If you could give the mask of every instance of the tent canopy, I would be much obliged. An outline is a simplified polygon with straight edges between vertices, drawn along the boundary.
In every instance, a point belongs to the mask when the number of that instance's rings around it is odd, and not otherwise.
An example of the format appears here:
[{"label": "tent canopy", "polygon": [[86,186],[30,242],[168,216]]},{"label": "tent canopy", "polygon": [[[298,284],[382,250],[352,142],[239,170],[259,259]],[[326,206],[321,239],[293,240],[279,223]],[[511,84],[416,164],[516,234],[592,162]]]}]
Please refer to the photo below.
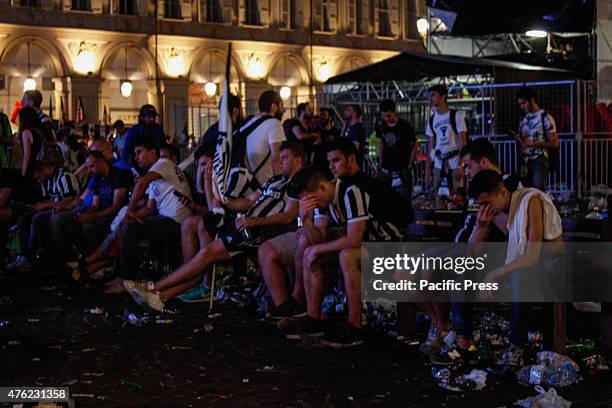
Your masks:
[{"label": "tent canopy", "polygon": [[338,75],[327,80],[325,84],[334,84],[352,82],[374,82],[397,81],[415,82],[430,78],[466,75],[490,75],[495,78],[496,82],[527,82],[543,80],[575,79],[579,75],[572,71],[548,67],[536,66],[515,62],[497,60],[446,55],[440,55],[412,52],[404,52],[398,55],[370,65]]}]

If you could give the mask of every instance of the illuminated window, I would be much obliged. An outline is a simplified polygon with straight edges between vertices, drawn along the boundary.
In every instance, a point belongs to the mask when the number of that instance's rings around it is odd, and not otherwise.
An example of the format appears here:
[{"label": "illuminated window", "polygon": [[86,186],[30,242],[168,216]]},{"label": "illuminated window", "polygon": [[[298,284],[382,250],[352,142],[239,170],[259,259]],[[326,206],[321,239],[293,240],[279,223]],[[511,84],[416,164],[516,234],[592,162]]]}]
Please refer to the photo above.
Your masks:
[{"label": "illuminated window", "polygon": [[314,3],[315,8],[314,15],[314,22],[313,26],[314,30],[325,32],[331,32],[335,31],[336,27],[336,0],[315,0]]},{"label": "illuminated window", "polygon": [[363,0],[348,0],[347,4],[348,28],[348,32],[352,34],[360,35],[365,33],[364,22],[364,4]]},{"label": "illuminated window", "polygon": [[280,23],[281,27],[285,28],[292,29],[297,27],[296,20],[296,0],[280,0]]}]

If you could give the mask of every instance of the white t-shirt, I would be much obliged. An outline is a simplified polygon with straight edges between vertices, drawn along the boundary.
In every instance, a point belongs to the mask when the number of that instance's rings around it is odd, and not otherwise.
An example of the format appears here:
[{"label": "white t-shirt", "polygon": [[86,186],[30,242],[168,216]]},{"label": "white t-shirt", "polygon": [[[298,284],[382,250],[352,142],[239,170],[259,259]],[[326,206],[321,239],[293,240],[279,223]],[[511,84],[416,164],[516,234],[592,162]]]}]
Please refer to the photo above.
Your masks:
[{"label": "white t-shirt", "polygon": [[[522,118],[519,125],[519,129],[521,136],[527,140],[537,142],[544,142],[550,140],[550,134],[556,133],[556,126],[553,118],[549,113],[544,116],[545,110],[541,109],[536,112],[529,112]],[[521,151],[524,155],[530,158],[534,158],[547,155],[547,150],[540,148],[526,148]]]},{"label": "white t-shirt", "polygon": [[[275,118],[265,120],[247,137],[246,160],[249,171],[254,172],[257,168],[264,160],[270,151],[270,145],[276,143],[280,143],[286,140],[285,134],[280,121]],[[272,159],[270,155],[266,162],[256,175],[256,178],[260,185],[263,185],[267,180],[273,176]],[[245,129],[261,116],[255,116],[240,128]]]},{"label": "white t-shirt", "polygon": [[[450,122],[450,116],[451,110],[444,114],[440,114],[434,111],[433,124],[433,131],[431,128],[429,120],[428,120],[426,128],[426,136],[431,137],[436,136],[436,144],[431,153],[431,159],[434,159],[436,150],[440,150],[442,154],[454,151],[459,150],[464,146],[461,138],[453,129]],[[456,110],[455,120],[458,133],[467,132],[465,120],[462,113]]]},{"label": "white t-shirt", "polygon": [[161,178],[151,182],[147,190],[148,197],[156,201],[157,208],[160,215],[174,219],[177,223],[182,223],[184,219],[191,215],[191,211],[182,204],[173,192],[176,190],[186,196],[191,198],[191,190],[184,174],[170,159],[160,158],[148,171],[159,174]]}]

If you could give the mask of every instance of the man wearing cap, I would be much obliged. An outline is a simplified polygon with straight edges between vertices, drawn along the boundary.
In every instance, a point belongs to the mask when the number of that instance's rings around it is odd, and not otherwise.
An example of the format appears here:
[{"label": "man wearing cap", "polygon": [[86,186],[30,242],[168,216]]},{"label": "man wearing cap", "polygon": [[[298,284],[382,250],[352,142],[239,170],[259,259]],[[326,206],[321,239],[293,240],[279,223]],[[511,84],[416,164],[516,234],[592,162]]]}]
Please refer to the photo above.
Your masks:
[{"label": "man wearing cap", "polygon": [[123,154],[115,166],[127,170],[136,169],[140,174],[141,170],[135,160],[135,147],[134,143],[136,138],[146,133],[154,138],[160,147],[166,144],[165,136],[162,127],[156,123],[156,117],[159,116],[154,105],[146,104],[140,108],[139,117],[139,123],[128,130],[124,140]]}]

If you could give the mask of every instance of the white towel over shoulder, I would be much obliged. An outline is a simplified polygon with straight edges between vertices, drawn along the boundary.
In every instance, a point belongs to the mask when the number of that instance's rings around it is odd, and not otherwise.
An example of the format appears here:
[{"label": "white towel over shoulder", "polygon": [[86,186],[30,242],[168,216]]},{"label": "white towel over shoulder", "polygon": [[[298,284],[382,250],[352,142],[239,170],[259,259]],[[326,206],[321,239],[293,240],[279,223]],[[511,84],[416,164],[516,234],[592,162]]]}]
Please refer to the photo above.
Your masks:
[{"label": "white towel over shoulder", "polygon": [[544,225],[543,240],[551,240],[559,237],[562,233],[562,226],[561,219],[551,199],[546,193],[534,188],[524,188],[514,192],[512,195],[511,206],[508,221],[507,228],[509,232],[508,240],[508,247],[506,261],[507,265],[526,252],[528,239],[527,234],[528,207],[530,199],[536,197],[541,200],[543,209],[543,221]]}]

